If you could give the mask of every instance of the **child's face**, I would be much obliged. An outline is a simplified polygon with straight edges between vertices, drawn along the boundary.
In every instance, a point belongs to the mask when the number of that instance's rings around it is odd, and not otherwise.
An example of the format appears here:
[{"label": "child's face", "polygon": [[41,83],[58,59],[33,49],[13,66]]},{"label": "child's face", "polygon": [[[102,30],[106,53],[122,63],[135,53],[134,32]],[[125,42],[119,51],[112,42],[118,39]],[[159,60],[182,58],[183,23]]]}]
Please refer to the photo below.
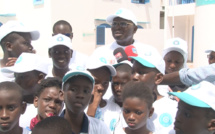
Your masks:
[{"label": "child's face", "polygon": [[151,116],[153,112],[153,109],[148,109],[148,106],[146,102],[145,101],[135,97],[129,97],[128,99],[127,97],[123,103],[123,115],[126,122],[129,128],[133,130],[136,130],[143,127],[146,127],[147,118]]},{"label": "child's face", "polygon": [[66,106],[66,110],[74,113],[77,114],[84,111],[84,110],[89,103],[90,99],[91,99],[91,95],[93,88],[93,84],[87,77],[81,76],[77,76],[70,81],[66,83],[65,84],[63,88],[64,88],[64,101]]},{"label": "child's face", "polygon": [[35,53],[34,49],[33,51],[33,46],[31,44],[31,37],[30,33],[23,33],[22,36],[18,34],[16,34],[16,38],[18,38],[13,42],[11,42],[11,44],[10,48],[7,49],[12,53],[10,54],[14,57],[19,57],[23,51],[24,52]]},{"label": "child's face", "polygon": [[184,59],[182,55],[180,55],[182,54],[176,51],[172,51],[168,53],[167,53],[164,58],[165,63],[166,65],[165,72],[166,74],[171,73],[177,71],[178,71],[183,67]]},{"label": "child's face", "polygon": [[100,67],[102,68],[91,70],[90,71],[90,72],[94,78],[95,80],[94,92],[96,91],[100,93],[102,93],[102,97],[106,92],[107,90],[109,85],[109,81],[111,76],[109,69],[105,67]]},{"label": "child's face", "polygon": [[24,113],[26,106],[25,104],[21,102],[21,96],[19,92],[18,91],[10,90],[1,90],[0,93],[0,132],[7,132],[11,130],[16,127],[19,127],[19,119],[20,115]]},{"label": "child's face", "polygon": [[208,56],[208,60],[209,64],[215,63],[215,52],[213,50]]},{"label": "child's face", "polygon": [[155,68],[151,68],[143,66],[143,65],[138,62],[134,60],[132,74],[133,74],[132,77],[134,81],[138,81],[142,82],[147,83],[147,87],[148,85],[151,89],[152,88],[156,85],[155,82],[156,78],[155,78],[157,73]]},{"label": "child's face", "polygon": [[118,70],[116,77],[115,75],[112,79],[111,87],[112,85],[112,92],[114,96],[115,102],[123,103],[122,102],[122,90],[124,85],[131,80],[131,75],[129,73],[125,72],[119,72]]},{"label": "child's face", "polygon": [[36,72],[32,71],[28,71],[30,72],[20,73],[15,73],[15,82],[19,85],[24,89],[24,95],[34,95],[36,91],[36,86],[37,86],[39,81],[40,81],[39,77]]},{"label": "child's face", "polygon": [[37,106],[39,118],[41,120],[51,116],[58,116],[62,109],[63,105],[62,106],[63,100],[63,94],[61,90],[55,87],[49,87],[45,89],[44,90],[40,95],[38,98],[37,95],[34,99],[34,104],[36,108]]},{"label": "child's face", "polygon": [[210,120],[206,118],[206,112],[204,108],[193,107],[193,106],[187,104],[182,101],[180,101],[178,105],[178,110],[176,116],[174,126],[175,124],[174,130],[175,128],[176,134],[205,134],[209,133],[207,128],[209,121]]},{"label": "child's face", "polygon": [[72,56],[72,51],[70,50],[71,49],[63,45],[58,45],[56,46],[55,46],[52,48],[51,49],[49,53],[49,54],[52,59],[54,66],[55,67],[59,69],[67,69],[70,61],[70,59]]}]

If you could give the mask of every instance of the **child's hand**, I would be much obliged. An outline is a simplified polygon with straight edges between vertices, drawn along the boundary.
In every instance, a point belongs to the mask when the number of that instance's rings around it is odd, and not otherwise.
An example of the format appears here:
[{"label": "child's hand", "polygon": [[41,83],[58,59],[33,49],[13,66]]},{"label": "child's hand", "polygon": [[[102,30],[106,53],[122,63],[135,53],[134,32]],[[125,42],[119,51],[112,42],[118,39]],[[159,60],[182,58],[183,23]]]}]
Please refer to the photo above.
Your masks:
[{"label": "child's hand", "polygon": [[14,65],[17,59],[16,57],[9,57],[8,60],[9,60],[6,64],[7,67],[12,66]]}]

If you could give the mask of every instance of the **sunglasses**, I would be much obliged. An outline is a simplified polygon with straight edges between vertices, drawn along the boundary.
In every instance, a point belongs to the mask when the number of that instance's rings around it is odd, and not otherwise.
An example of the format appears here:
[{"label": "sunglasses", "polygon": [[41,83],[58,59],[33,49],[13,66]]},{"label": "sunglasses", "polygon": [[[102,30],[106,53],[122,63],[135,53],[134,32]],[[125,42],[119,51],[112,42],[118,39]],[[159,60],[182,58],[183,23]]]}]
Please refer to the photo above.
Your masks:
[{"label": "sunglasses", "polygon": [[113,21],[112,23],[112,27],[115,27],[119,25],[119,26],[124,28],[128,26],[129,25],[133,25],[133,23],[124,22],[124,21],[119,22]]}]

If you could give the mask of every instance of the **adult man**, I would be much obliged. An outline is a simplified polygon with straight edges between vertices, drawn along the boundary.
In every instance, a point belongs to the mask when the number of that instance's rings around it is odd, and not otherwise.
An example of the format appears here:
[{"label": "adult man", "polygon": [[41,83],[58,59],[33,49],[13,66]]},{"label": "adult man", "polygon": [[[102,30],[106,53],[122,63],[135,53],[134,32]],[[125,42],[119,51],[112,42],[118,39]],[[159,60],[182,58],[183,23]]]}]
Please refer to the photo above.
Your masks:
[{"label": "adult man", "polygon": [[[118,11],[114,14],[107,17],[106,21],[111,24],[112,37],[113,36],[115,40],[116,41],[111,44],[100,47],[96,49],[93,53],[93,55],[98,55],[96,56],[104,57],[110,64],[114,64],[116,63],[116,59],[113,54],[113,52],[115,49],[120,47],[124,49],[126,47],[130,45],[135,45],[133,46],[140,45],[144,45],[135,40],[134,39],[133,37],[137,30],[137,21],[135,15],[129,10],[122,8],[118,10],[116,10]],[[154,48],[150,46],[148,46],[150,45],[145,45],[146,49],[150,48]]]}]

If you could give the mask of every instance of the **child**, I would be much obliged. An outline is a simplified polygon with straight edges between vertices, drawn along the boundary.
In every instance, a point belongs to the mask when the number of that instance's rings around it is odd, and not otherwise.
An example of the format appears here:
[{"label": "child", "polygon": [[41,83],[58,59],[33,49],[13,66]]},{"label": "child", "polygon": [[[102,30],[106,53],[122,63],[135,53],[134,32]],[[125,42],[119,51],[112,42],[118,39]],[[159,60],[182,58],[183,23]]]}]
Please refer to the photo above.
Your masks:
[{"label": "child", "polygon": [[22,89],[20,86],[13,82],[3,82],[1,83],[0,84],[0,133],[3,134],[28,134],[29,131],[19,126],[19,121],[20,115],[24,113],[26,108],[26,103],[23,102],[23,94]]},{"label": "child", "polygon": [[207,57],[208,59],[208,63],[211,64],[215,63],[215,47],[213,46],[212,48],[205,51],[205,53],[208,53]]},{"label": "child", "polygon": [[145,50],[143,47],[140,46],[136,47],[138,53],[138,57],[130,57],[134,60],[133,65],[133,80],[146,83],[147,86],[154,92],[155,96],[155,102],[152,104],[155,109],[154,113],[151,119],[148,121],[153,122],[153,126],[149,126],[150,131],[155,131],[155,133],[162,134],[170,134],[174,133],[173,126],[174,119],[176,112],[177,102],[172,100],[167,97],[162,97],[164,96],[160,95],[157,89],[157,85],[161,82],[162,82],[165,69],[165,63],[161,56],[160,55],[157,50],[153,49],[151,49]]},{"label": "child", "polygon": [[[40,35],[39,31],[31,29],[32,28],[27,27],[22,23],[18,21],[8,21],[8,22],[1,26],[0,29],[0,44],[2,48],[4,55],[3,54],[3,59],[0,60],[0,68],[8,66],[13,66],[16,60],[20,55],[22,52],[35,53],[35,51],[32,46],[31,43],[32,40],[36,40],[38,39]],[[13,73],[5,73],[1,72],[0,75],[0,82],[3,81],[10,81],[14,79]]]},{"label": "child", "polygon": [[86,116],[84,112],[84,110],[87,106],[88,105],[91,98],[91,94],[95,83],[93,76],[87,71],[82,70],[75,70],[67,72],[63,78],[63,82],[64,100],[66,108],[63,112],[62,111],[61,117],[63,117],[70,122],[70,125],[72,129],[72,132],[76,134],[82,133],[97,134],[109,134],[110,132],[106,125],[103,122],[91,117]]},{"label": "child", "polygon": [[215,86],[208,82],[204,81],[187,89],[186,91],[182,92],[174,92],[168,93],[175,96],[177,96],[180,100],[178,105],[178,109],[174,125],[175,125],[174,128],[176,132],[176,134],[213,134],[215,131],[215,98],[214,100],[215,94]]},{"label": "child", "polygon": [[38,109],[38,113],[36,117],[31,120],[30,129],[32,130],[37,123],[42,120],[48,117],[53,116],[58,116],[60,113],[63,107],[63,92],[61,91],[62,85],[62,81],[59,79],[55,77],[51,78],[48,78],[44,80],[40,83],[39,88],[36,93],[34,99],[34,106]]},{"label": "child", "polygon": [[[183,68],[187,67],[186,62],[187,64],[187,54],[188,56],[187,47],[187,42],[185,41],[180,38],[173,38],[168,40],[163,51],[163,58],[165,62],[166,67],[165,70],[165,74],[168,74],[173,72],[178,71]],[[188,88],[184,85],[179,85],[181,86],[173,85],[169,85],[167,88],[166,86],[167,92],[163,94],[165,95],[169,95],[167,93],[169,90],[170,92],[175,91],[175,92],[180,91],[180,92],[185,90]],[[157,90],[160,92],[164,91],[164,89],[160,89],[162,90]]]},{"label": "child", "polygon": [[23,88],[24,98],[23,97],[24,100],[27,104],[26,112],[20,118],[20,126],[25,128],[27,127],[28,128],[30,124],[30,120],[37,114],[37,110],[33,105],[33,103],[34,95],[38,89],[39,84],[45,77],[48,71],[47,72],[48,61],[36,54],[28,53],[22,53],[18,58],[14,66],[3,68],[2,67],[1,71],[6,72],[14,73],[15,78],[15,82]]},{"label": "child", "polygon": [[153,134],[147,129],[146,125],[147,123],[147,119],[151,117],[154,111],[154,109],[152,106],[154,99],[151,89],[147,87],[147,85],[141,82],[137,82],[131,81],[132,82],[128,82],[124,87],[122,95],[123,103],[123,115],[126,122],[128,126],[124,130],[126,134]]},{"label": "child", "polygon": [[116,128],[120,128],[121,129],[125,123],[125,122],[122,115],[122,93],[124,85],[131,80],[132,70],[132,65],[130,61],[123,61],[118,64],[112,65],[115,67],[116,71],[116,76],[114,76],[112,77],[111,86],[113,95],[111,96],[109,100],[107,100],[107,104],[104,108],[100,108],[101,112],[102,115],[101,115],[104,122],[109,128],[113,133]]},{"label": "child", "polygon": [[38,123],[35,127],[32,132],[32,134],[72,134],[72,130],[71,129],[70,124],[66,119],[56,116],[52,116],[54,117],[50,117],[43,120]]},{"label": "child", "polygon": [[68,72],[70,70],[69,67],[70,58],[72,57],[72,44],[70,38],[67,37],[67,36],[60,34],[58,34],[52,37],[50,45],[48,47],[49,49],[48,54],[49,52],[49,57],[52,58],[53,65],[52,66],[49,70],[47,77],[59,77],[61,80],[67,71]]},{"label": "child", "polygon": [[92,117],[97,117],[95,118],[103,120],[102,117],[102,113],[100,108],[105,108],[107,105],[107,100],[103,99],[103,97],[106,92],[108,88],[110,79],[111,77],[116,75],[116,71],[115,68],[111,65],[107,64],[107,62],[105,58],[101,57],[92,57],[94,56],[90,57],[89,63],[87,64],[87,68],[90,73],[91,73],[95,80],[95,84],[93,92],[93,96],[89,105],[88,108],[87,114]]},{"label": "child", "polygon": [[[64,20],[60,20],[56,22],[53,26],[53,34],[52,34],[53,36],[58,34],[62,34],[70,38],[72,42],[73,36],[73,31],[72,27],[69,22],[68,22]],[[88,56],[85,54],[79,52],[73,49],[72,48],[73,53],[72,54],[72,59],[71,57],[69,67],[80,66],[85,68],[86,67],[86,63],[88,60]]]}]

